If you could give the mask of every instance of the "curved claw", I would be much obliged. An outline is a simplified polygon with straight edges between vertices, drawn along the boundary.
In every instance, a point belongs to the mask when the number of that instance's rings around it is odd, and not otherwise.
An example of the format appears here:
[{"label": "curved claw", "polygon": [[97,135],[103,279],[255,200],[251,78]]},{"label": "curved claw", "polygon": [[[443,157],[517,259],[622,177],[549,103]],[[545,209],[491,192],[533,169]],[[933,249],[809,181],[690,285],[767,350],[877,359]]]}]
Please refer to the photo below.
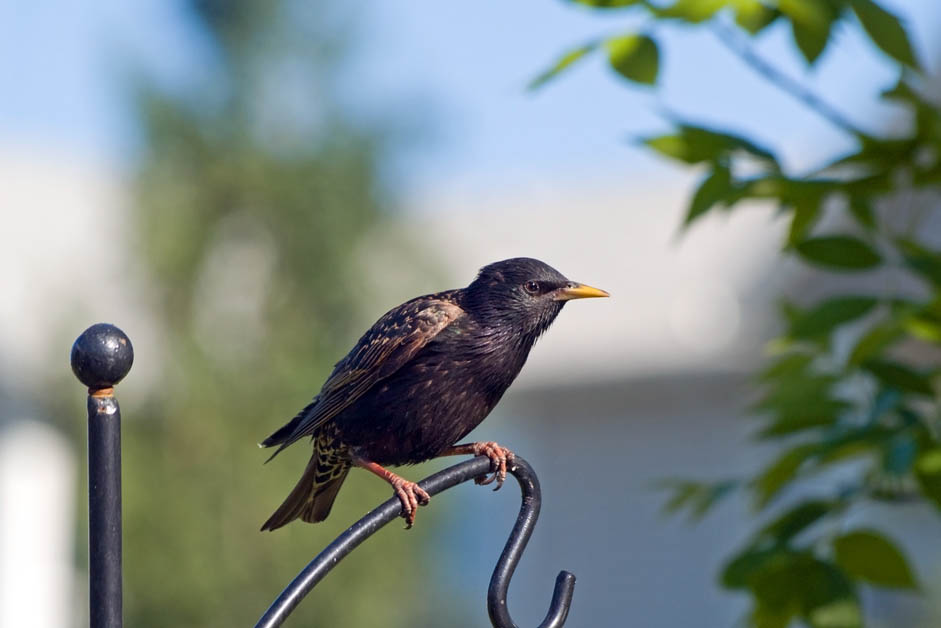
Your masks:
[{"label": "curved claw", "polygon": [[485,456],[490,460],[492,475],[475,478],[475,484],[482,485],[488,485],[496,481],[496,485],[493,490],[497,491],[504,485],[508,469],[512,472],[515,455],[511,450],[492,441],[484,442],[477,442],[470,445],[472,454],[476,456]]},{"label": "curved claw", "polygon": [[395,493],[401,504],[403,517],[406,521],[406,529],[410,529],[414,524],[419,505],[427,505],[430,501],[430,495],[416,483],[410,481],[402,480],[392,483]]}]

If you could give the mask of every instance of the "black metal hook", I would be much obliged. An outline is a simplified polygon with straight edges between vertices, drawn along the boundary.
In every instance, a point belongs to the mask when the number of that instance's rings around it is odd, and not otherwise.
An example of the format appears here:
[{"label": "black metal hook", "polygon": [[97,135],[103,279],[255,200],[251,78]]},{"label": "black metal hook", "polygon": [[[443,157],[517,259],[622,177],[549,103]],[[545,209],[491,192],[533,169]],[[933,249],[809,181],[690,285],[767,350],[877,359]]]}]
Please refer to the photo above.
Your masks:
[{"label": "black metal hook", "polygon": [[[401,508],[399,500],[393,497],[370,512],[345,531],[312,560],[284,590],[256,624],[256,628],[274,628],[281,625],[302,600],[329,572],[342,559],[383,526],[399,516]],[[511,472],[519,483],[522,495],[522,504],[514,527],[494,570],[488,591],[488,611],[494,628],[517,628],[507,610],[507,593],[510,581],[535,526],[541,506],[541,492],[537,476],[531,466],[523,458],[516,457]],[[466,481],[489,473],[491,464],[488,458],[478,457],[455,465],[426,478],[419,485],[433,496]],[[549,609],[539,628],[560,628],[566,620],[573,597],[575,576],[563,570],[557,577]]]}]

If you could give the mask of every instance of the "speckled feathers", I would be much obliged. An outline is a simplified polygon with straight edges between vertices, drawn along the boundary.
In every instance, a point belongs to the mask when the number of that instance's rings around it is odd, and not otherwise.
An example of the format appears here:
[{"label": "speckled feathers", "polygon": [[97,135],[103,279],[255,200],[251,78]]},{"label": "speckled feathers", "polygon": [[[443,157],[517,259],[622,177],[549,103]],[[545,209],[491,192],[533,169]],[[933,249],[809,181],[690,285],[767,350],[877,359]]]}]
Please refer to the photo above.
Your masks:
[{"label": "speckled feathers", "polygon": [[[467,288],[422,296],[408,301],[383,315],[336,366],[317,396],[297,416],[263,442],[264,446],[280,445],[278,451],[305,436],[314,436],[314,459],[320,449],[329,450],[335,461],[339,451],[383,465],[416,463],[435,457],[471,431],[488,415],[521,370],[536,339],[550,326],[568,299],[586,296],[607,296],[603,292],[571,282],[550,266],[532,258],[515,258],[487,265]],[[282,507],[264,526],[271,530],[300,515],[306,520],[321,520],[329,510],[329,504],[314,507],[317,496],[329,493],[315,481],[316,463],[313,472],[306,474]],[[342,482],[345,472],[320,469],[320,477]],[[330,504],[339,485],[329,485]],[[348,469],[350,463],[342,460],[336,463]],[[306,497],[308,507],[297,501]]]}]

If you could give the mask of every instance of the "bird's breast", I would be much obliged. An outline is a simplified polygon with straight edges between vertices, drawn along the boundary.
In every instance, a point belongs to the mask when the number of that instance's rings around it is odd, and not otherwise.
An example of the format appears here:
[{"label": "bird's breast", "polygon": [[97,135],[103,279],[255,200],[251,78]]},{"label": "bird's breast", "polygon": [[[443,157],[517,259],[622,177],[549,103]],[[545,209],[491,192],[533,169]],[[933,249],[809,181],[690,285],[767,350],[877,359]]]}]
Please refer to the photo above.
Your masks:
[{"label": "bird's breast", "polygon": [[431,342],[400,370],[378,383],[372,391],[337,417],[336,423],[344,441],[365,456],[381,464],[402,464],[430,459],[474,429],[491,411],[520,371],[526,355],[518,356],[505,345],[495,344],[486,338],[463,332],[444,335],[442,339]]}]

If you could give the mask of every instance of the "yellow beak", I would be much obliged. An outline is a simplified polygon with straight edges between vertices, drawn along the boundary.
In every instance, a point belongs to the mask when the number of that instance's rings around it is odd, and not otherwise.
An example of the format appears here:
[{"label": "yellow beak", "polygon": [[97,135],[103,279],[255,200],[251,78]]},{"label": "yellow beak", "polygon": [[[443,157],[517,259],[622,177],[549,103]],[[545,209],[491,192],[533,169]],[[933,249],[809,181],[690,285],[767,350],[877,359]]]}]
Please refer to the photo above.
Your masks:
[{"label": "yellow beak", "polygon": [[574,282],[570,282],[564,287],[557,290],[555,300],[565,301],[575,299],[609,297],[609,293],[603,290],[586,285]]}]

